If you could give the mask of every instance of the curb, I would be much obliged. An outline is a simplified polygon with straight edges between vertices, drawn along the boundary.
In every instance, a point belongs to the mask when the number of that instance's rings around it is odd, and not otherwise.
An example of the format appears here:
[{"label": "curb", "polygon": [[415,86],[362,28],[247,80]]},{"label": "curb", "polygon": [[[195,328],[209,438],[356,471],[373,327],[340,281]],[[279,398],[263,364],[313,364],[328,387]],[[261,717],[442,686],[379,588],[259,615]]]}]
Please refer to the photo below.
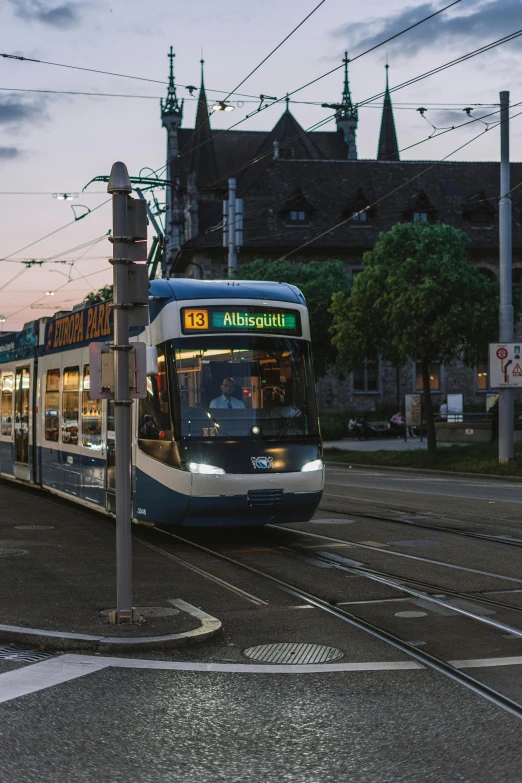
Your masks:
[{"label": "curb", "polygon": [[205,642],[222,632],[222,624],[220,620],[187,603],[181,599],[172,599],[168,602],[200,620],[201,625],[197,628],[181,633],[158,636],[125,638],[72,633],[29,628],[21,626],[0,625],[0,641],[8,643],[21,643],[36,646],[47,646],[57,651],[84,651],[104,653],[121,652],[132,652],[142,650],[156,650],[180,648]]},{"label": "curb", "polygon": [[515,483],[522,483],[522,477],[514,476],[506,476],[495,474],[478,473],[470,472],[447,471],[436,469],[401,467],[380,465],[361,463],[354,463],[350,467],[347,462],[335,462],[330,460],[326,457],[323,457],[326,466],[331,465],[337,467],[343,467],[347,469],[354,468],[359,468],[371,469],[394,472],[406,472],[429,476],[438,476],[443,477],[454,476],[466,478],[484,478],[502,481],[511,481]]}]

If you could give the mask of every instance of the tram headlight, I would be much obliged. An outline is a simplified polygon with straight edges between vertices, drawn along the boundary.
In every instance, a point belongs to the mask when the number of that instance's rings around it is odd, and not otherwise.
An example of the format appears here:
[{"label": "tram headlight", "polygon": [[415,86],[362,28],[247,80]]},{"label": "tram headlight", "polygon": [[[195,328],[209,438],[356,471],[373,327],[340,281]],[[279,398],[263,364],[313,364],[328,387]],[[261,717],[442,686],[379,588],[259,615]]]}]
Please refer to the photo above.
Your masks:
[{"label": "tram headlight", "polygon": [[189,472],[197,474],[215,474],[225,474],[225,471],[221,468],[214,466],[202,463],[197,463],[191,462],[187,465]]},{"label": "tram headlight", "polygon": [[254,425],[251,429],[252,434],[257,435],[261,434],[261,429],[258,425]]},{"label": "tram headlight", "polygon": [[322,469],[323,467],[323,463],[322,459],[317,459],[307,463],[301,468],[301,472],[310,472]]}]

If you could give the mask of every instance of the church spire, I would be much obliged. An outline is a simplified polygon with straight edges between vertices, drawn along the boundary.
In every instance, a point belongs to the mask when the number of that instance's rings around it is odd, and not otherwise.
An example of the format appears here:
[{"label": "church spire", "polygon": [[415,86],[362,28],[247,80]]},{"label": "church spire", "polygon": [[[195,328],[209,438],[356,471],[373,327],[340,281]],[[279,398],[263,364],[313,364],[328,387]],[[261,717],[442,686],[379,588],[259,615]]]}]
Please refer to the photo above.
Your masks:
[{"label": "church spire", "polygon": [[377,160],[396,161],[400,161],[398,145],[389,86],[388,75],[389,66],[386,62],[386,86],[384,98],[380,133],[377,156]]},{"label": "church spire", "polygon": [[198,186],[217,181],[218,174],[216,158],[204,82],[204,60],[201,58],[201,84],[199,93],[192,147],[191,169],[196,175]]},{"label": "church spire", "polygon": [[337,110],[336,121],[338,130],[342,132],[347,149],[347,159],[352,160],[357,160],[356,135],[358,120],[358,114],[356,106],[353,104],[350,90],[348,74],[348,67],[349,61],[348,54],[346,51],[343,59],[344,67],[344,87],[342,97],[342,103],[334,106]]},{"label": "church spire", "polygon": [[349,59],[346,51],[343,59],[344,67],[344,87],[342,97],[342,107],[341,112],[342,116],[348,116],[353,117],[356,121],[358,118],[357,108],[353,105],[351,95],[349,84],[348,69]]},{"label": "church spire", "polygon": [[169,76],[167,96],[164,102],[161,99],[160,106],[161,104],[162,117],[166,114],[179,114],[181,118],[183,111],[183,100],[179,103],[177,96],[174,78],[174,61],[175,55],[171,45],[168,57],[170,61],[169,70]]}]

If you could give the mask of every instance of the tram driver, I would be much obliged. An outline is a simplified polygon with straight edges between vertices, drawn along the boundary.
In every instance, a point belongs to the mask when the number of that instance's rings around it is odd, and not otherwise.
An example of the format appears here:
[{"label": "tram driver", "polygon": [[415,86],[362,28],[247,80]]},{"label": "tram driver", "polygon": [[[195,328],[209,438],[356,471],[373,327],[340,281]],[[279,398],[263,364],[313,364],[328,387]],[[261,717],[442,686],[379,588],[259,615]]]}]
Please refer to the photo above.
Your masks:
[{"label": "tram driver", "polygon": [[227,376],[223,381],[220,387],[222,394],[212,400],[209,405],[209,408],[230,409],[244,409],[245,405],[242,401],[233,396],[236,384],[233,378]]}]

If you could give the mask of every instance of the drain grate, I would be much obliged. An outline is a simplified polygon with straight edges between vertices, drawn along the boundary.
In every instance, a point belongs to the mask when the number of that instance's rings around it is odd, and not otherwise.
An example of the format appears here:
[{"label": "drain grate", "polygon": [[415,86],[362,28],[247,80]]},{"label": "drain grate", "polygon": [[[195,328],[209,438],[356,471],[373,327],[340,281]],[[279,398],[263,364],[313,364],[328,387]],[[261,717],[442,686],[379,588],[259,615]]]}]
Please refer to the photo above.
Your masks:
[{"label": "drain grate", "polygon": [[16,528],[14,529],[21,530],[43,530],[54,529],[54,526],[40,525],[24,525],[22,526],[16,526]]},{"label": "drain grate", "polygon": [[274,643],[250,647],[243,651],[244,655],[251,659],[268,663],[281,664],[295,664],[300,665],[314,663],[322,663],[336,660],[343,657],[343,652],[335,648],[322,645],[302,643]]},{"label": "drain grate", "polygon": [[42,652],[38,650],[30,649],[24,649],[8,646],[0,646],[0,660],[9,660],[19,662],[36,663],[55,657],[55,653],[46,652]]},{"label": "drain grate", "polygon": [[443,546],[442,542],[437,540],[429,539],[420,539],[418,540],[393,540],[388,542],[389,546],[390,545],[415,548],[416,547],[439,547]]},{"label": "drain grate", "polygon": [[4,549],[0,548],[0,557],[15,556],[26,555],[27,551],[26,550],[16,549]]}]

